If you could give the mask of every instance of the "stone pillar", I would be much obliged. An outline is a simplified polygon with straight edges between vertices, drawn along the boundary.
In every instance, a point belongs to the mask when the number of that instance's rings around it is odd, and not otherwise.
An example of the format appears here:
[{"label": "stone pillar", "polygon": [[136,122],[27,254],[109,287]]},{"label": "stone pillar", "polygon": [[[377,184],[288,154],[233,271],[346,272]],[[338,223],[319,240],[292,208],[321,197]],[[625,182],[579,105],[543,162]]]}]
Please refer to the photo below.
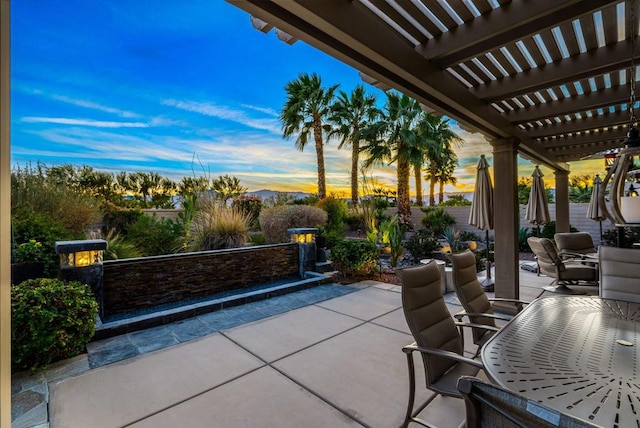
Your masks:
[{"label": "stone pillar", "polygon": [[[495,252],[494,256],[495,266],[495,296],[503,298],[519,299],[519,273],[518,269],[519,251],[518,239],[519,221],[519,208],[517,186],[518,175],[517,162],[517,152],[519,140],[515,138],[503,138],[491,142],[493,149],[494,179],[494,232]],[[509,313],[516,313],[518,308],[514,304],[497,302],[493,305],[498,310]]]},{"label": "stone pillar", "polygon": [[60,241],[55,243],[55,252],[60,255],[60,279],[67,281],[77,281],[90,286],[97,301],[99,306],[99,316],[103,320],[104,312],[103,285],[103,253],[107,248],[107,242],[102,239],[96,239],[92,240]]},{"label": "stone pillar", "polygon": [[314,271],[316,266],[316,236],[318,232],[318,228],[291,228],[286,230],[291,237],[291,242],[297,242],[299,246],[299,270],[300,276],[303,280],[305,277],[305,272]]},{"label": "stone pillar", "polygon": [[10,0],[0,0],[0,426],[5,427],[11,426],[11,295],[10,281],[11,270],[10,266],[11,242],[11,205],[10,176],[11,172],[10,151],[10,60],[11,56],[10,49]]},{"label": "stone pillar", "polygon": [[569,194],[569,179],[568,181],[569,171],[565,170],[558,170],[554,172],[555,176],[555,204],[556,232],[570,232]]}]

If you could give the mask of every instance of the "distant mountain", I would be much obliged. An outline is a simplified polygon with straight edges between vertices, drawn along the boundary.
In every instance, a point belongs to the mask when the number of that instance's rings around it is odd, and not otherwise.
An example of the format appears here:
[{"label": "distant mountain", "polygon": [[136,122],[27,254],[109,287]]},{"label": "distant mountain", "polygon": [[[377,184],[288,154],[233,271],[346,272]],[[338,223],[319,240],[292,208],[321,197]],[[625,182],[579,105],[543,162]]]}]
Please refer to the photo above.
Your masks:
[{"label": "distant mountain", "polygon": [[259,196],[264,200],[272,198],[277,197],[277,195],[287,195],[295,199],[301,199],[312,195],[311,193],[299,192],[286,192],[276,191],[265,189],[253,192],[248,192],[245,194],[252,196]]}]

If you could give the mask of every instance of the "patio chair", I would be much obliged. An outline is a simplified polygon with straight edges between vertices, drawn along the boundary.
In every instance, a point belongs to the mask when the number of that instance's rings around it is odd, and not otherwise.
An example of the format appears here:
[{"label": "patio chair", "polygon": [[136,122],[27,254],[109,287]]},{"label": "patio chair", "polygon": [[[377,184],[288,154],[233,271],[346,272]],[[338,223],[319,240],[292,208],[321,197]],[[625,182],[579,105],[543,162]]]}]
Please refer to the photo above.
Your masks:
[{"label": "patio chair", "polygon": [[640,284],[638,280],[640,277],[640,250],[627,248],[607,247],[602,246],[599,252],[600,276],[599,295],[603,298],[621,300],[631,302],[640,303]]},{"label": "patio chair", "polygon": [[458,382],[458,388],[464,398],[466,411],[466,428],[500,427],[504,428],[511,427],[527,427],[548,428],[552,427],[589,428],[597,426],[586,421],[561,412],[546,405],[495,385],[488,384],[479,379],[471,377],[461,377]]},{"label": "patio chair", "polygon": [[[453,285],[456,293],[464,310],[453,315],[460,323],[466,315],[469,322],[489,326],[496,328],[495,319],[508,321],[512,317],[494,314],[491,302],[498,301],[516,303],[519,312],[524,304],[530,303],[521,300],[504,298],[488,298],[477,278],[476,259],[475,254],[468,249],[464,252],[451,255]],[[472,328],[473,343],[478,346],[474,358],[478,355],[482,345],[491,337],[494,331],[478,328]],[[464,336],[462,330],[460,332],[464,349]]]},{"label": "patio chair", "polygon": [[[483,367],[481,362],[463,356],[462,341],[456,323],[449,312],[442,296],[440,270],[434,261],[427,264],[398,270],[402,285],[402,304],[405,317],[415,342],[402,348],[407,357],[410,384],[409,401],[403,427],[407,427],[410,422],[415,422],[425,426],[430,426],[415,416],[413,412],[415,397],[415,381],[414,352],[419,352],[424,364],[426,383],[428,389],[444,396],[462,397],[456,386],[458,378],[462,376],[475,376]],[[498,330],[487,326],[466,324],[470,326]]]},{"label": "patio chair", "polygon": [[583,264],[580,260],[569,259],[565,260],[560,258],[556,245],[548,238],[529,237],[527,241],[537,260],[540,272],[555,279],[551,284],[558,284],[542,287],[547,291],[568,294],[585,294],[571,289],[566,285],[597,285],[598,281],[598,272],[596,267]]},{"label": "patio chair", "polygon": [[587,254],[592,254],[597,253],[593,240],[590,234],[586,232],[571,232],[567,233],[556,233],[554,237],[559,253],[560,257],[564,259],[571,258],[581,258]]}]

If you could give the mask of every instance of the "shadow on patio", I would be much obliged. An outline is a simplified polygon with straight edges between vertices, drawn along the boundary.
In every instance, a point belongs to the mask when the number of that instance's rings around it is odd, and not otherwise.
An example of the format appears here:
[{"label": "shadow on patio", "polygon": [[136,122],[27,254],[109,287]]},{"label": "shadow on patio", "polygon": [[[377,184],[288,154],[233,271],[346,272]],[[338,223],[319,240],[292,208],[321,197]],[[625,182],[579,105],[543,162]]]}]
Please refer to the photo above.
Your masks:
[{"label": "shadow on patio", "polygon": [[[46,373],[14,380],[14,392],[27,393],[40,379],[40,389],[48,392],[48,407],[27,409],[22,416],[17,414],[13,426],[46,426],[47,416],[51,427],[114,427],[118,426],[157,427],[249,426],[254,427],[328,427],[351,426],[389,427],[399,426],[403,419],[408,393],[408,379],[405,356],[400,349],[412,341],[401,308],[400,287],[371,280],[357,285],[352,292],[299,307],[279,314],[225,329],[173,346],[176,342],[167,339],[168,331],[150,336],[168,348],[148,347],[149,352],[89,370],[91,353],[59,365]],[[464,406],[461,400],[438,397],[419,387],[416,403],[428,404],[421,414],[422,418],[440,427],[458,427],[464,419]],[[549,283],[551,279],[521,270],[521,298],[529,301],[542,294],[541,286]],[[462,309],[453,292],[444,296],[452,314]],[[419,363],[418,385],[424,385],[424,374]],[[473,344],[465,351],[471,356]]]}]

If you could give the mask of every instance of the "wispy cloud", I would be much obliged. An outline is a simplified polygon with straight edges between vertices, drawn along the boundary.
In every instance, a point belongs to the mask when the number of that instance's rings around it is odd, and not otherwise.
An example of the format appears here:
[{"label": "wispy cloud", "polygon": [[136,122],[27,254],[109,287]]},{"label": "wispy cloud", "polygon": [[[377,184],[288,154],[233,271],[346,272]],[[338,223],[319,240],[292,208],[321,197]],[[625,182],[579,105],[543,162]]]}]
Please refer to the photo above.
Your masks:
[{"label": "wispy cloud", "polygon": [[231,107],[218,105],[211,103],[207,103],[191,101],[184,101],[172,99],[162,101],[163,104],[184,110],[235,122],[251,128],[267,131],[276,134],[281,134],[281,129],[279,123],[275,118],[254,118],[249,116],[246,111],[237,109]]},{"label": "wispy cloud", "polygon": [[279,113],[274,110],[270,108],[261,107],[248,104],[241,104],[242,107],[257,111],[263,113],[270,115],[274,117],[279,117]]},{"label": "wispy cloud", "polygon": [[101,111],[119,116],[125,118],[136,118],[141,116],[133,112],[119,109],[107,106],[101,104],[86,100],[73,98],[63,95],[54,94],[50,96],[52,99],[77,106],[96,110]]},{"label": "wispy cloud", "polygon": [[87,119],[61,118],[51,117],[23,117],[20,121],[30,123],[42,123],[57,124],[103,128],[145,128],[150,126],[148,124],[141,122],[126,122],[102,121]]}]

